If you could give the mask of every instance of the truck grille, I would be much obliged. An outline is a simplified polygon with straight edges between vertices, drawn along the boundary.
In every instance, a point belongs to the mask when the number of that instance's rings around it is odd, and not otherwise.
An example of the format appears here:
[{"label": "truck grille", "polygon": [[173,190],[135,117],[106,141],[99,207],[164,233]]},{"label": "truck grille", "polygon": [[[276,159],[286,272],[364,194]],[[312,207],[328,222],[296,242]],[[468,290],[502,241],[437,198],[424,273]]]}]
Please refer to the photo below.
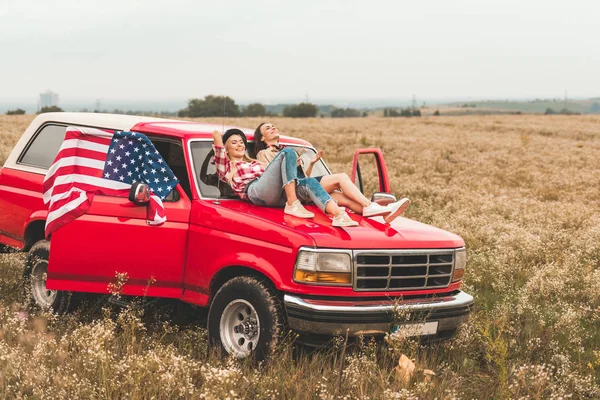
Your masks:
[{"label": "truck grille", "polygon": [[419,250],[396,251],[355,251],[354,276],[354,291],[386,291],[443,288],[450,284],[454,266],[454,250]]}]

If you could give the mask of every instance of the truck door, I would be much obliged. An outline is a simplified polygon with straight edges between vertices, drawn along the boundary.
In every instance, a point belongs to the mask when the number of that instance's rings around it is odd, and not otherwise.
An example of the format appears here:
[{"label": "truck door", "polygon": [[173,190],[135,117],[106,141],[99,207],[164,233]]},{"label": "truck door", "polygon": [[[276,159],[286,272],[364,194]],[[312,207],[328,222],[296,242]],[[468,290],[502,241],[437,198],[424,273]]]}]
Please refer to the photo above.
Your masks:
[{"label": "truck door", "polygon": [[146,223],[146,207],[133,205],[127,198],[96,195],[88,212],[54,232],[52,236],[47,285],[48,289],[108,293],[108,284],[116,282],[116,275],[120,274],[125,283],[120,291],[127,295],[141,295],[176,298],[181,297],[183,290],[183,277],[191,204],[189,191],[189,177],[183,161],[183,149],[180,141],[173,141],[151,138],[157,149],[178,178],[180,182],[164,201],[167,222],[160,226],[151,226]]},{"label": "truck door", "polygon": [[378,148],[357,149],[353,158],[352,170],[350,178],[366,197],[372,196],[372,200],[381,203],[396,201],[391,192],[387,169],[382,151]]}]

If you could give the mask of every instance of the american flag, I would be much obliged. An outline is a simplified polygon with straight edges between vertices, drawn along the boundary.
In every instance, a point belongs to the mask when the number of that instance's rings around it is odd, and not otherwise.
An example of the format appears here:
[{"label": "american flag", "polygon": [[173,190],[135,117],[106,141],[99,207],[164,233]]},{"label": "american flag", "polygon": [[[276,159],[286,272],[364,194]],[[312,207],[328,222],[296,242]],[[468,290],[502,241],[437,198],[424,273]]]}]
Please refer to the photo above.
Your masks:
[{"label": "american flag", "polygon": [[55,230],[85,213],[90,208],[94,194],[127,197],[132,184],[138,182],[149,184],[151,197],[147,210],[147,222],[152,225],[159,225],[167,221],[162,201],[179,182],[149,139],[145,135],[134,132],[111,132],[93,128],[75,127],[67,127],[65,138],[53,163],[45,177],[43,187],[43,201],[48,207],[48,214],[45,231],[46,238]]}]

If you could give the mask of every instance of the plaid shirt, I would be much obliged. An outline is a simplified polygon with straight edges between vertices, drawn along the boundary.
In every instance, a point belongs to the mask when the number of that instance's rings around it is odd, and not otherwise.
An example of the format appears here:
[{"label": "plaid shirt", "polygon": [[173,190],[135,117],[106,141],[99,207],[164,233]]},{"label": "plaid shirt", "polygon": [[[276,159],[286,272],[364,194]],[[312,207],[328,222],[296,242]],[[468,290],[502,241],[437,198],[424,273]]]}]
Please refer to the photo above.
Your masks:
[{"label": "plaid shirt", "polygon": [[220,180],[226,183],[230,184],[235,193],[242,199],[246,199],[245,189],[250,182],[259,177],[264,173],[264,168],[262,164],[256,161],[237,161],[234,168],[231,183],[229,182],[228,177],[231,171],[232,165],[235,162],[230,161],[226,154],[224,147],[213,145],[214,155],[214,159],[217,175]]}]

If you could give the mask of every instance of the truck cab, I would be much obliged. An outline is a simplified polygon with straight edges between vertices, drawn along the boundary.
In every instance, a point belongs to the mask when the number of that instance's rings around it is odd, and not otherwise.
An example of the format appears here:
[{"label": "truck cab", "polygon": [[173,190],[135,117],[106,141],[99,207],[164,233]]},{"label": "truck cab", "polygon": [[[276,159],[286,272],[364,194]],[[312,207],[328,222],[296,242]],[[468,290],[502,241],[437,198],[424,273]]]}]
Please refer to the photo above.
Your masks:
[{"label": "truck cab", "polygon": [[[449,337],[469,315],[474,299],[460,289],[466,264],[464,241],[456,235],[407,218],[399,218],[387,225],[382,217],[364,218],[357,214],[350,215],[360,226],[349,228],[331,227],[331,218],[312,205],[305,206],[316,215],[311,219],[302,219],[284,214],[283,209],[256,206],[235,196],[230,187],[217,179],[213,162],[212,131],[231,128],[194,122],[105,114],[71,113],[51,113],[38,115],[17,144],[0,173],[0,243],[30,252],[25,272],[31,284],[33,300],[42,307],[57,309],[64,307],[71,292],[108,293],[117,278],[122,280],[119,290],[122,295],[173,298],[208,309],[208,330],[211,343],[240,358],[251,356],[261,359],[269,356],[285,331],[292,330],[304,341],[322,340],[337,335],[384,335],[388,333],[434,337]],[[145,207],[134,204],[124,197],[96,195],[88,212],[44,237],[47,210],[42,200],[43,180],[58,151],[68,126],[92,127],[110,131],[134,131],[147,136],[180,182],[163,201],[167,221],[159,226],[147,225]],[[361,149],[355,156],[352,175],[359,186],[363,184],[359,160],[361,155],[372,154],[376,161],[379,186],[374,201],[393,201],[383,155],[379,149]],[[302,155],[308,162],[317,151],[307,142],[299,138],[281,137],[280,142],[294,148],[306,150]],[[327,167],[321,160],[313,169],[313,176],[329,174]],[[254,131],[242,128],[251,146]]]}]

